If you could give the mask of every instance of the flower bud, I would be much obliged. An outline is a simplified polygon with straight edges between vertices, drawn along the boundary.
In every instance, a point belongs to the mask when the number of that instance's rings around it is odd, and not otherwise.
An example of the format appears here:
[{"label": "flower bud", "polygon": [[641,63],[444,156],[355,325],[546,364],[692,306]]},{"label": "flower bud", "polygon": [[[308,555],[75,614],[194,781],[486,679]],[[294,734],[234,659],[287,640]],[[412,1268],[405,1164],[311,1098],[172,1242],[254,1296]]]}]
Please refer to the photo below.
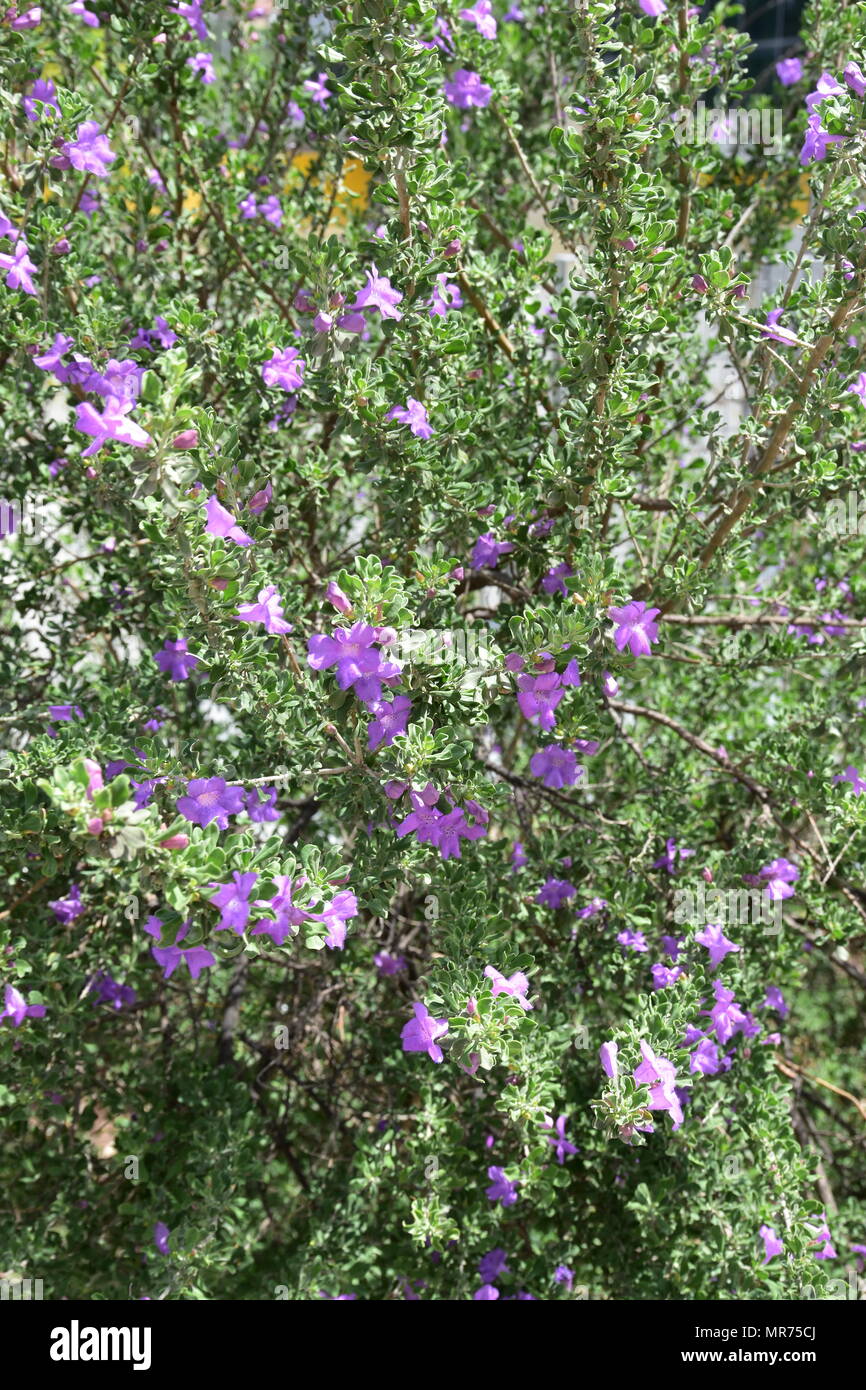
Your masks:
[{"label": "flower bud", "polygon": [[336,582],[332,581],[327,586],[325,598],[343,615],[348,616],[352,614],[352,608],[351,603],[348,597]]},{"label": "flower bud", "polygon": [[197,447],[199,440],[197,429],[192,428],[181,432],[172,440],[172,447],[181,450],[189,450]]}]

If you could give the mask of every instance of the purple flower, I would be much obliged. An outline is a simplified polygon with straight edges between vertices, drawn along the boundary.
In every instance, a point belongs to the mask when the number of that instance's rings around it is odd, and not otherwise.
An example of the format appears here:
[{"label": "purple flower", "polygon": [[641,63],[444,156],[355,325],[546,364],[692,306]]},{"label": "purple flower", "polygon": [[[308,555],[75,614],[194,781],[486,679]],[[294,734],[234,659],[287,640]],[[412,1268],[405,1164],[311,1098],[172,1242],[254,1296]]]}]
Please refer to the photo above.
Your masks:
[{"label": "purple flower", "polygon": [[380,976],[389,977],[405,971],[409,968],[403,955],[393,956],[386,952],[379,952],[374,955],[374,963]]},{"label": "purple flower", "polygon": [[843,137],[839,135],[831,135],[822,128],[820,112],[808,117],[806,134],[800,156],[800,164],[804,166],[813,160],[821,161],[825,158],[828,145],[842,142]]},{"label": "purple flower", "polygon": [[775,986],[767,987],[765,999],[761,1007],[764,1008],[770,1008],[779,1013],[781,1017],[786,1017],[790,1011],[779,988]]},{"label": "purple flower", "polygon": [[253,540],[237,523],[234,517],[221,505],[216,495],[212,495],[204,505],[207,519],[205,533],[221,538],[229,539],[239,546],[246,546],[254,544]]},{"label": "purple flower", "polygon": [[186,794],[177,800],[176,807],[180,814],[193,823],[204,827],[214,820],[219,829],[228,829],[228,815],[239,814],[243,809],[243,788],[235,785],[229,786],[221,776],[208,779],[199,778],[188,781]]},{"label": "purple flower", "polygon": [[107,177],[110,171],[108,167],[116,158],[105,135],[101,133],[101,126],[96,121],[86,121],[78,126],[76,140],[63,143],[62,150],[72,167],[81,172],[86,172],[98,177]]},{"label": "purple flower", "polygon": [[219,889],[209,899],[210,903],[221,910],[220,922],[214,930],[231,929],[238,935],[242,935],[248,921],[250,912],[249,895],[259,876],[257,872],[233,872],[231,882],[223,885],[213,883],[209,886]]},{"label": "purple flower", "polygon": [[842,774],[838,774],[832,778],[833,785],[847,780],[852,786],[855,797],[859,797],[866,789],[866,779],[862,779],[856,766],[849,765]]},{"label": "purple flower", "polygon": [[487,812],[475,803],[467,801],[466,809],[480,822],[471,826],[466,822],[464,809],[456,806],[448,813],[440,816],[436,823],[431,842],[437,845],[443,860],[452,857],[461,858],[459,843],[461,838],[472,840],[482,837],[486,832],[486,825],[489,818]]},{"label": "purple flower", "polygon": [[271,900],[258,900],[256,904],[257,908],[270,908],[275,914],[275,921],[266,920],[258,922],[251,930],[251,936],[267,934],[278,945],[284,944],[287,936],[296,934],[299,926],[315,915],[310,911],[296,906],[293,901],[293,893],[305,885],[307,881],[305,877],[301,876],[293,881],[289,875],[277,875],[274,879],[277,891]]},{"label": "purple flower", "polygon": [[[56,101],[56,89],[53,82],[39,78],[35,80],[29,94],[21,96],[22,105],[28,120],[36,122],[44,113],[44,109],[51,109],[60,115],[59,107]],[[41,103],[44,108],[41,112],[37,107],[37,103]]]},{"label": "purple flower", "polygon": [[68,13],[81,18],[88,27],[95,28],[100,27],[100,22],[98,16],[86,8],[83,0],[72,0],[66,7]]},{"label": "purple flower", "polygon": [[240,604],[238,612],[232,616],[235,620],[247,623],[262,623],[267,633],[277,635],[288,633],[293,630],[293,625],[285,621],[282,607],[275,586],[270,585],[259,591],[257,603]]},{"label": "purple flower", "polygon": [[488,532],[478,537],[474,545],[470,563],[472,569],[479,570],[486,567],[493,569],[497,567],[500,556],[514,550],[514,545],[510,542],[499,542],[492,533]]},{"label": "purple flower", "polygon": [[556,1137],[550,1135],[549,1143],[553,1145],[558,1163],[562,1166],[566,1157],[578,1153],[578,1149],[565,1138],[565,1130],[567,1122],[567,1116],[561,1115],[555,1120],[554,1128]]},{"label": "purple flower", "polygon": [[336,894],[335,898],[318,914],[311,914],[321,920],[327,929],[325,944],[329,949],[343,949],[347,932],[346,921],[357,915],[358,907],[356,895],[351,891],[345,890]]},{"label": "purple flower", "polygon": [[679,967],[669,967],[662,963],[655,963],[651,968],[654,988],[658,990],[672,986],[679,979],[683,972]]},{"label": "purple flower", "polygon": [[856,62],[852,61],[847,64],[843,74],[844,80],[857,96],[862,99],[866,94],[866,77]]},{"label": "purple flower", "polygon": [[280,812],[276,809],[277,793],[276,787],[262,787],[249,791],[244,798],[244,807],[251,821],[255,823],[263,823],[277,821],[280,817]]},{"label": "purple flower", "polygon": [[136,991],[132,988],[115,981],[108,973],[100,972],[92,979],[88,993],[95,994],[94,1004],[108,1004],[116,1011],[120,1011],[125,1007],[133,1006],[137,999]]},{"label": "purple flower", "polygon": [[740,1029],[741,1025],[747,1022],[745,1015],[736,1003],[733,991],[726,989],[718,979],[714,984],[715,1004],[711,1010],[701,1010],[702,1014],[707,1015],[711,1018],[713,1028],[720,1043],[724,1044]]},{"label": "purple flower", "polygon": [[155,1247],[160,1254],[167,1256],[170,1254],[169,1243],[170,1230],[164,1222],[157,1222],[154,1227],[153,1238]]},{"label": "purple flower", "polygon": [[837,1259],[837,1254],[832,1244],[832,1238],[828,1226],[826,1212],[822,1212],[821,1225],[816,1231],[813,1227],[813,1240],[809,1243],[816,1244],[824,1242],[823,1249],[813,1254],[816,1259]]},{"label": "purple flower", "polygon": [[677,858],[683,859],[694,856],[695,851],[687,848],[681,848],[677,846],[675,839],[669,838],[666,842],[666,849],[664,854],[654,861],[651,868],[664,867],[668,873],[673,875],[676,871]]},{"label": "purple flower", "polygon": [[607,900],[599,897],[594,897],[588,904],[576,911],[575,915],[579,918],[590,918],[602,911],[608,906]]},{"label": "purple flower", "polygon": [[846,388],[847,392],[857,394],[863,404],[866,404],[866,373],[861,372],[852,384]]},{"label": "purple flower", "polygon": [[300,357],[298,348],[289,347],[274,352],[271,358],[261,366],[262,377],[267,386],[279,387],[288,392],[296,392],[302,388],[306,363]]},{"label": "purple flower", "polygon": [[467,22],[474,24],[481,36],[489,40],[495,39],[497,32],[497,23],[492,11],[491,0],[477,0],[473,8],[465,8],[460,11],[460,18]]},{"label": "purple flower", "polygon": [[30,259],[27,246],[23,236],[18,236],[12,255],[0,253],[0,270],[8,271],[5,282],[10,289],[20,289],[28,295],[37,296],[37,291],[31,276],[38,272],[38,268]]},{"label": "purple flower", "polygon": [[764,1243],[765,1255],[761,1265],[766,1265],[771,1259],[784,1252],[784,1245],[771,1226],[764,1224],[759,1228],[759,1236]]},{"label": "purple flower", "polygon": [[435,1019],[431,1016],[423,1003],[417,1002],[413,1004],[414,1018],[405,1024],[401,1031],[402,1047],[405,1052],[425,1051],[434,1063],[441,1063],[444,1055],[436,1040],[448,1032],[448,1019]]},{"label": "purple flower", "polygon": [[492,1203],[498,1201],[506,1208],[515,1204],[518,1198],[517,1188],[519,1182],[509,1180],[501,1167],[493,1165],[487,1168],[488,1176],[492,1181],[490,1186],[486,1188],[485,1194]]},{"label": "purple flower", "polygon": [[[163,979],[169,979],[181,962],[185,961],[193,980],[197,979],[202,970],[216,964],[215,958],[210,951],[200,946],[185,948],[179,944],[188,936],[191,921],[184,922],[177,934],[173,945],[166,947],[158,946],[151,948],[151,954],[164,971]],[[143,924],[144,930],[159,942],[162,934],[162,921],[154,916],[149,916]]]},{"label": "purple flower", "polygon": [[627,647],[634,657],[651,654],[651,643],[658,640],[658,629],[654,619],[662,611],[657,608],[648,608],[644,602],[630,602],[619,608],[612,607],[607,610],[607,615],[617,625],[614,639],[617,650],[622,651]]},{"label": "purple flower", "polygon": [[575,753],[557,744],[551,744],[535,753],[530,760],[530,770],[533,776],[542,778],[545,786],[552,789],[558,789],[575,784],[585,770],[577,764]]},{"label": "purple flower", "polygon": [[643,932],[626,929],[617,934],[616,940],[623,948],[631,949],[637,953],[643,953],[647,952],[649,948]]},{"label": "purple flower", "polygon": [[530,723],[537,724],[543,731],[550,731],[555,727],[556,721],[554,712],[565,693],[560,676],[556,671],[550,671],[534,677],[528,673],[522,673],[517,676],[518,696],[518,707]]},{"label": "purple flower", "polygon": [[579,666],[576,659],[571,659],[567,664],[560,676],[561,684],[567,687],[581,687],[581,680]]},{"label": "purple flower", "polygon": [[500,1297],[500,1292],[493,1284],[483,1284],[473,1295],[473,1301],[497,1301]]},{"label": "purple flower", "polygon": [[258,515],[265,511],[270,504],[273,498],[273,487],[269,480],[263,488],[252,495],[246,505],[247,510],[254,515]]},{"label": "purple flower", "polygon": [[553,1277],[555,1283],[565,1284],[568,1293],[572,1291],[574,1274],[570,1268],[564,1265],[558,1265],[555,1270]]},{"label": "purple flower", "polygon": [[824,71],[818,80],[815,91],[807,95],[805,101],[810,117],[815,114],[817,106],[829,96],[845,96],[845,88],[838,83],[831,73]]},{"label": "purple flower", "polygon": [[10,1019],[13,1027],[18,1028],[27,1017],[44,1017],[47,1008],[43,1005],[32,1005],[28,1006],[24,997],[14,986],[6,984],[4,994],[4,1006],[0,1016],[0,1022]]},{"label": "purple flower", "polygon": [[778,78],[783,86],[788,87],[799,82],[803,76],[803,67],[800,58],[783,59],[776,63],[775,68]]},{"label": "purple flower", "polygon": [[212,54],[207,52],[200,52],[186,60],[186,64],[192,71],[200,74],[202,83],[208,85],[215,83],[217,79],[212,60]]},{"label": "purple flower", "polygon": [[507,1256],[505,1250],[500,1248],[495,1248],[481,1258],[478,1267],[478,1272],[485,1284],[489,1285],[502,1274],[511,1272],[507,1264]]},{"label": "purple flower", "polygon": [[353,304],[347,307],[349,314],[365,310],[377,310],[383,319],[392,319],[399,322],[403,314],[395,307],[403,298],[403,294],[392,286],[388,277],[379,275],[374,264],[366,273],[367,282],[357,295]]},{"label": "purple flower", "polygon": [[326,86],[327,73],[320,72],[316,80],[308,79],[303,84],[304,89],[310,96],[314,103],[318,104],[324,111],[327,107],[327,103],[333,94]]},{"label": "purple flower", "polygon": [[725,936],[721,924],[708,924],[694,937],[697,943],[706,947],[709,953],[711,970],[715,970],[728,953],[741,951],[741,947],[728,940]]},{"label": "purple flower", "polygon": [[667,6],[663,0],[639,0],[640,9],[649,17],[658,17],[667,11]]},{"label": "purple flower", "polygon": [[709,1038],[705,1037],[699,1041],[698,1045],[692,1053],[690,1059],[690,1072],[711,1075],[717,1074],[721,1068],[721,1064],[717,1047]]},{"label": "purple flower", "polygon": [[784,310],[780,307],[768,312],[765,320],[767,327],[762,330],[762,337],[785,344],[790,344],[795,341],[795,336],[789,330],[778,327],[778,322]]},{"label": "purple flower", "polygon": [[422,439],[429,439],[435,431],[430,424],[425,406],[418,400],[410,396],[407,399],[405,408],[398,406],[393,407],[385,416],[385,422],[395,420],[410,427],[411,433],[416,437]]},{"label": "purple flower", "polygon": [[330,581],[327,587],[325,595],[328,602],[339,612],[345,616],[350,616],[353,610],[349,598],[335,581]]},{"label": "purple flower", "polygon": [[165,778],[158,778],[139,782],[131,779],[131,784],[133,788],[133,799],[136,807],[140,809],[149,805],[153,792],[158,784],[165,781]]},{"label": "purple flower", "polygon": [[613,1080],[617,1080],[618,1076],[618,1046],[614,1041],[609,1041],[602,1044],[599,1050],[599,1056],[603,1069],[608,1077]]},{"label": "purple flower", "polygon": [[574,574],[572,567],[565,561],[556,566],[552,567],[542,579],[541,584],[544,591],[551,595],[558,592],[567,597],[567,587],[565,583],[565,578]]},{"label": "purple flower", "polygon": [[43,353],[33,357],[33,362],[40,370],[53,371],[59,366],[63,366],[62,359],[73,345],[74,339],[58,333],[54,338],[52,345]]},{"label": "purple flower", "polygon": [[502,994],[515,998],[524,1011],[532,1010],[533,1006],[525,997],[530,986],[527,976],[522,972],[516,972],[507,978],[489,964],[484,971],[484,975],[492,981],[492,998]]},{"label": "purple flower", "polygon": [[478,73],[464,69],[458,69],[450,80],[444,81],[444,91],[447,101],[458,109],[483,108],[489,104],[492,94],[492,88],[481,81]]},{"label": "purple flower", "polygon": [[59,922],[64,925],[68,925],[86,910],[81,900],[80,887],[76,884],[72,884],[66,897],[53,901],[48,904],[55,913]]},{"label": "purple flower", "polygon": [[162,672],[169,675],[170,679],[175,682],[187,679],[192,671],[199,663],[199,657],[188,653],[188,645],[186,639],[181,638],[175,641],[169,639],[165,641],[163,649],[154,654],[154,661]]},{"label": "purple flower", "polygon": [[144,369],[130,359],[119,361],[112,359],[107,362],[103,371],[99,372],[94,369],[86,382],[85,389],[99,394],[106,400],[109,406],[114,402],[122,404],[125,413],[132,408],[137,398]]},{"label": "purple flower", "polygon": [[535,902],[555,910],[570,898],[575,895],[577,890],[569,881],[549,877],[542,886],[535,898]]},{"label": "purple flower", "polygon": [[[9,28],[15,31],[25,31],[39,26],[42,18],[42,12],[41,7],[37,6],[25,11],[22,15],[9,19]],[[15,11],[11,11],[13,15]]]},{"label": "purple flower", "polygon": [[[171,329],[164,317],[157,315],[154,321],[154,328],[150,331],[153,338],[165,349],[172,347],[178,340],[177,334]],[[197,441],[197,436],[196,431],[191,432],[196,435],[195,443]]]},{"label": "purple flower", "polygon": [[392,745],[396,737],[406,731],[411,708],[411,700],[404,696],[397,696],[391,702],[379,701],[371,704],[371,712],[374,717],[368,728],[368,749],[373,752],[380,747],[383,742],[387,748]]},{"label": "purple flower", "polygon": [[366,321],[362,313],[346,313],[337,320],[337,327],[344,332],[362,335],[365,339],[369,337],[369,332],[366,325]]},{"label": "purple flower", "polygon": [[799,879],[800,875],[795,865],[786,859],[780,857],[762,868],[759,872],[759,877],[768,880],[765,893],[770,900],[783,900],[794,896],[794,890],[790,885]]},{"label": "purple flower", "polygon": [[[383,673],[381,654],[372,646],[377,639],[376,629],[364,623],[356,623],[349,629],[336,629],[333,635],[315,634],[308,640],[308,663],[313,670],[325,670],[336,664],[337,685],[344,690],[354,685],[360,698],[371,701],[381,700],[381,677]],[[383,671],[391,673],[391,665],[386,664]]]},{"label": "purple flower", "polygon": [[653,1051],[645,1041],[641,1040],[640,1045],[643,1060],[632,1074],[634,1080],[640,1084],[650,1084],[649,1110],[669,1110],[676,1129],[684,1122],[680,1099],[676,1087],[676,1071],[673,1065],[668,1059],[656,1056]]},{"label": "purple flower", "polygon": [[438,274],[429,305],[429,316],[434,317],[446,317],[450,309],[460,309],[464,302],[458,284],[450,279],[448,272]]},{"label": "purple flower", "polygon": [[101,415],[88,401],[78,404],[76,408],[76,430],[93,438],[93,443],[82,451],[82,457],[90,457],[98,453],[110,439],[138,448],[145,448],[153,443],[152,437],[141,427],[126,417],[133,407],[133,401],[109,398]]},{"label": "purple flower", "polygon": [[188,3],[184,0],[180,0],[178,5],[169,7],[170,12],[178,15],[185,19],[200,42],[207,42],[209,36],[203,18],[201,0],[192,0]]},{"label": "purple flower", "polygon": [[281,227],[283,218],[283,211],[279,199],[276,195],[271,195],[261,204],[260,213],[272,226]]}]

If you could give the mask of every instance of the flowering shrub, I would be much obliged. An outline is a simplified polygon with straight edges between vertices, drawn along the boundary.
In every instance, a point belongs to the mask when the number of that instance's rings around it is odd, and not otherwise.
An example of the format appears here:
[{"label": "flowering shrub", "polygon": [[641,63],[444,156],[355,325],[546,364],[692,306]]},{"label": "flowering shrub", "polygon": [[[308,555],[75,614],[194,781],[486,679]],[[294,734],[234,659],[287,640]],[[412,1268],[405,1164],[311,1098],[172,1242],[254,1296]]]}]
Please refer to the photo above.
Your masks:
[{"label": "flowering shrub", "polygon": [[833,1296],[866,1255],[862,1174],[866,659],[858,490],[866,487],[864,54],[861,11],[814,0],[800,45],[753,89],[747,37],[725,24],[737,7],[688,8],[687,0],[525,4],[371,0],[352,6],[127,2],[23,5],[0,16],[4,85],[0,206],[0,406],[3,420],[0,600],[0,829],[6,889],[0,915],[2,1276],[42,1278],[49,1298],[774,1299]]}]

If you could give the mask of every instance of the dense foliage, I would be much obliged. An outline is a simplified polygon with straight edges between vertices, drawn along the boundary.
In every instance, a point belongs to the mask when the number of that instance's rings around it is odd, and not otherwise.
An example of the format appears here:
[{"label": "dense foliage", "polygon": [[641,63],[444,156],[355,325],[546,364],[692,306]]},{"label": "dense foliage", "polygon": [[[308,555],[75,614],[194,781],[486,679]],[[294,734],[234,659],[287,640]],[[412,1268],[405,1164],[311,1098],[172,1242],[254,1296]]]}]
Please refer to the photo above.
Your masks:
[{"label": "dense foliage", "polygon": [[866,610],[859,583],[866,481],[864,8],[813,0],[797,48],[755,86],[733,5],[690,8],[686,0],[546,0],[545,6],[399,0],[261,5],[20,0],[0,17],[0,410],[3,422],[0,599],[0,837],[6,890],[0,912],[0,1277],[43,1279],[45,1298],[792,1299],[849,1296],[866,1251],[864,1042]]}]

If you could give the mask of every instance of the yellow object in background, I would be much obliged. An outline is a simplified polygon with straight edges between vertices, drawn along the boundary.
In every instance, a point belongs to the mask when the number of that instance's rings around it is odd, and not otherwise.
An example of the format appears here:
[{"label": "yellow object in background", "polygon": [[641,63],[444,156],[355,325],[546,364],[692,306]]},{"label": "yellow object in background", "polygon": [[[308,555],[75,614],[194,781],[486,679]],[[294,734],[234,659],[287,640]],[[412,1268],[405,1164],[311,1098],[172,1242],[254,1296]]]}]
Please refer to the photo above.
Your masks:
[{"label": "yellow object in background", "polygon": [[[334,213],[331,221],[338,226],[344,225],[353,205],[364,211],[369,205],[369,192],[372,176],[358,159],[350,158],[343,164],[337,193],[334,202]],[[314,186],[320,182],[312,172],[319,157],[319,151],[305,150],[298,153],[292,160],[292,168],[298,171],[304,179],[309,179]],[[323,183],[324,202],[329,204],[334,194],[334,180],[332,176],[325,176]],[[293,185],[290,178],[284,186],[284,191],[288,193]]]},{"label": "yellow object in background", "polygon": [[[369,205],[369,192],[372,176],[357,158],[351,158],[344,162],[340,177],[331,219],[325,233],[345,225],[352,206],[364,211]],[[290,199],[292,191],[298,181],[297,176],[309,180],[314,186],[322,182],[323,203],[326,207],[331,201],[334,189],[334,180],[332,176],[326,176],[323,181],[317,180],[313,171],[320,156],[318,151],[304,150],[294,156],[291,162],[292,173],[287,176],[280,188],[280,193]],[[197,191],[190,189],[185,191],[182,209],[185,214],[195,213],[202,205],[202,197]],[[136,207],[134,200],[125,200],[128,211],[133,212]],[[155,204],[152,210],[154,217],[160,216],[161,209]],[[125,175],[132,171],[125,163],[120,169]]]},{"label": "yellow object in background", "polygon": [[[799,196],[793,200],[791,206],[796,215],[793,220],[793,225],[797,225],[805,219],[808,213],[810,204],[810,177],[808,171],[804,169],[800,173],[798,179]],[[706,186],[713,182],[713,176],[709,174],[700,174],[698,180],[701,187]],[[748,170],[735,171],[733,182],[738,183],[747,177]]]}]

